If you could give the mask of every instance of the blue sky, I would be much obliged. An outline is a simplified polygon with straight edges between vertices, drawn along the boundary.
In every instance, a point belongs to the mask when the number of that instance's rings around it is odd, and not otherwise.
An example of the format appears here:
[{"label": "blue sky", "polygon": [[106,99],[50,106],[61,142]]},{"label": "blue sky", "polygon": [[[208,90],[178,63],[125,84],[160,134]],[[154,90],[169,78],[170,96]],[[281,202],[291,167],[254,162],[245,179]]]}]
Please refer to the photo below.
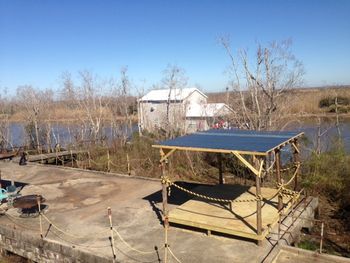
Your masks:
[{"label": "blue sky", "polygon": [[246,48],[253,50],[257,41],[264,43],[275,40],[281,40],[289,38],[293,40],[293,52],[304,64],[306,72],[305,77],[305,86],[312,86],[338,84],[350,84],[350,1],[311,1],[203,1],[198,0],[178,1],[63,1],[32,1],[0,0],[0,88],[6,87],[11,93],[20,85],[29,84],[39,88],[59,88],[60,75],[66,70],[75,74],[81,70],[90,70],[102,77],[118,77],[120,68],[127,65],[131,80],[137,85],[144,84],[147,89],[153,84],[160,82],[164,70],[168,64],[174,64],[185,69],[190,84],[198,84],[206,91],[221,91],[225,89],[228,78],[224,73],[229,61],[223,49],[218,43],[218,36],[230,35],[233,49]]}]

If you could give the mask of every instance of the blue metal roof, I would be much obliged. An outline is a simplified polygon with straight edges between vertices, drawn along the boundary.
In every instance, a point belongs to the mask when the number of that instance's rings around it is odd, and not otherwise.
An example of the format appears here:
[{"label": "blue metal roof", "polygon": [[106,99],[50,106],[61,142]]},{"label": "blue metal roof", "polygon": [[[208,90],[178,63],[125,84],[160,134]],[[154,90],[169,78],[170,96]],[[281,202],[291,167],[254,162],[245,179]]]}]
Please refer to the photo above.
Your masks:
[{"label": "blue metal roof", "polygon": [[257,131],[233,129],[225,130],[217,130],[215,129],[183,136],[160,142],[153,146],[159,148],[173,148],[182,149],[189,148],[196,150],[204,149],[227,152],[234,151],[245,153],[265,153],[289,141],[302,135],[304,133],[298,132],[286,131]]}]

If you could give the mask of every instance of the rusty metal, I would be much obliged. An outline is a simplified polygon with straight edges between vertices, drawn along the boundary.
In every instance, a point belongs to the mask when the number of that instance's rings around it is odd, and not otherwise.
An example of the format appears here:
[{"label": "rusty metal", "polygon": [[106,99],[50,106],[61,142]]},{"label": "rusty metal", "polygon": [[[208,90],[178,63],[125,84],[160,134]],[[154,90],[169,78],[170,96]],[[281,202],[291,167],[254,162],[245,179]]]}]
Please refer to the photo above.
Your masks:
[{"label": "rusty metal", "polygon": [[25,196],[19,197],[13,200],[13,207],[15,208],[26,209],[30,209],[38,206],[38,199],[39,199],[41,204],[45,202],[46,201],[45,198],[40,195],[27,195]]}]

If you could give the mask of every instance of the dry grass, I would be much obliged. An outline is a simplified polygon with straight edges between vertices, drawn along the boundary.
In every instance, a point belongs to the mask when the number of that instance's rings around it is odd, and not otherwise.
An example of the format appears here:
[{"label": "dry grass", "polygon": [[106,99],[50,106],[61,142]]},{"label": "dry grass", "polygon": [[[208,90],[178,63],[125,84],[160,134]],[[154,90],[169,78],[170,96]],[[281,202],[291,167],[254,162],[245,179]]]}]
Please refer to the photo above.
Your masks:
[{"label": "dry grass", "polygon": [[[320,100],[329,97],[339,96],[346,97],[350,98],[350,86],[343,86],[341,87],[334,87],[312,88],[304,88],[294,89],[287,91],[284,95],[284,99],[288,102],[289,106],[289,113],[293,115],[297,114],[302,115],[311,115],[325,113],[323,109],[319,108],[319,104]],[[221,93],[208,93],[208,102],[226,102],[227,98],[227,93],[223,92]],[[228,101],[230,101],[235,94],[230,92]]]}]

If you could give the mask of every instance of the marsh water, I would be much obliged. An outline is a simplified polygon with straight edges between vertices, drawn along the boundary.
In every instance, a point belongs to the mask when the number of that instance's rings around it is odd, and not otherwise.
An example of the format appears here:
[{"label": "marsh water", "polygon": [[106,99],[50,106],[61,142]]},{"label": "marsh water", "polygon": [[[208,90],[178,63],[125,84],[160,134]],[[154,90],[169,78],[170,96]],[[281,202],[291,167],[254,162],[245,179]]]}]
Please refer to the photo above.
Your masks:
[{"label": "marsh water", "polygon": [[[334,120],[329,120],[329,119],[322,121],[320,125],[311,119],[289,126],[286,130],[305,132],[307,148],[315,150],[318,132],[324,133],[321,138],[321,146],[322,150],[327,150],[331,148],[335,139],[338,134],[338,130],[334,123]],[[58,123],[52,124],[51,140],[53,145],[57,143],[64,147],[75,142],[75,138],[81,138],[82,136],[80,127],[74,124]],[[109,126],[105,125],[102,132],[107,142],[111,142],[112,140],[122,136],[130,138],[133,132],[138,130],[137,124],[135,124],[130,128],[122,125],[118,127]],[[24,123],[11,123],[10,128],[10,136],[9,141],[14,146],[28,145],[29,137]],[[350,152],[350,119],[340,122],[339,130],[346,150]]]}]

